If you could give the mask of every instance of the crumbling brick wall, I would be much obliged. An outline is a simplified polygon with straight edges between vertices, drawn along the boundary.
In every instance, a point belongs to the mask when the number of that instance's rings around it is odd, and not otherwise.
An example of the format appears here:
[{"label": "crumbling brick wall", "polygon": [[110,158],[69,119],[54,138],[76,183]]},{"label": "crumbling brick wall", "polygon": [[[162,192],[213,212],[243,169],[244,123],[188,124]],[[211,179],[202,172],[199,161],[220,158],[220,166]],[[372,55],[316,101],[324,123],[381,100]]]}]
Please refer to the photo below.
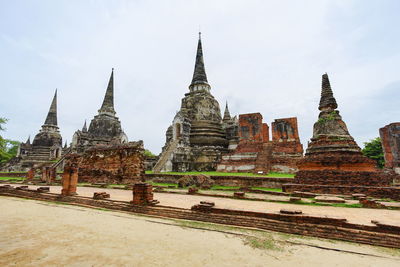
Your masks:
[{"label": "crumbling brick wall", "polygon": [[296,117],[289,118],[277,119],[272,123],[272,143],[269,139],[269,126],[261,121],[264,119],[260,113],[251,113],[249,114],[243,114],[239,115],[239,143],[235,151],[227,155],[223,156],[221,161],[217,168],[218,171],[238,172],[239,171],[263,173],[273,172],[294,173],[297,171],[297,163],[303,156],[303,147],[300,141],[299,137]]},{"label": "crumbling brick wall", "polygon": [[385,163],[385,167],[388,168],[393,169],[396,173],[400,174],[400,122],[392,123],[380,129],[379,131],[382,142],[382,146],[384,153]]},{"label": "crumbling brick wall", "polygon": [[243,114],[239,115],[239,135],[240,141],[246,141],[244,140],[252,141],[265,142],[269,141],[269,128],[267,124],[262,122],[263,118],[260,113],[251,113],[249,114]]},{"label": "crumbling brick wall", "polygon": [[80,156],[79,163],[79,182],[112,183],[134,183],[142,180],[145,172],[143,143],[141,142],[132,142],[124,144],[96,147],[90,148]]},{"label": "crumbling brick wall", "polygon": [[287,118],[277,119],[271,124],[272,132],[272,143],[273,143],[271,163],[271,171],[276,172],[294,173],[298,170],[297,168],[297,164],[299,160],[303,158],[303,147],[300,142],[298,130],[297,119],[296,117]]}]

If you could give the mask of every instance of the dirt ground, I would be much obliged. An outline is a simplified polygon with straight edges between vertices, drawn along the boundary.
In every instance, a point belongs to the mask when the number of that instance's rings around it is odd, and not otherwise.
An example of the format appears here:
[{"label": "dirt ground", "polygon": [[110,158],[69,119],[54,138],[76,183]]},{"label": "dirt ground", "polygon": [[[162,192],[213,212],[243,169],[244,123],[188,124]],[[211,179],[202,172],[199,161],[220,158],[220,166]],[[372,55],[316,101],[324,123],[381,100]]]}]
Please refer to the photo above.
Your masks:
[{"label": "dirt ground", "polygon": [[[215,202],[217,208],[223,208],[263,212],[279,212],[281,208],[301,210],[305,213],[315,215],[323,215],[331,217],[339,217],[346,218],[349,222],[368,225],[373,225],[370,220],[375,220],[389,224],[400,225],[400,210],[373,209],[359,208],[349,208],[322,206],[312,206],[284,203],[278,203],[262,201],[254,201],[202,196],[165,193],[154,193],[154,198],[160,201],[160,205],[178,207],[190,209],[194,205],[204,200]],[[77,193],[81,196],[92,197],[94,192],[108,192],[112,200],[128,201],[132,200],[132,191],[128,190],[82,187],[78,187]],[[61,187],[59,186],[50,186],[51,193],[61,193]],[[29,185],[33,190],[36,186]]]},{"label": "dirt ground", "polygon": [[281,266],[399,266],[400,258],[400,250],[382,248],[336,241],[330,241],[262,231],[258,231],[211,224],[174,220],[167,220],[110,211],[7,197],[0,197],[0,266]]}]

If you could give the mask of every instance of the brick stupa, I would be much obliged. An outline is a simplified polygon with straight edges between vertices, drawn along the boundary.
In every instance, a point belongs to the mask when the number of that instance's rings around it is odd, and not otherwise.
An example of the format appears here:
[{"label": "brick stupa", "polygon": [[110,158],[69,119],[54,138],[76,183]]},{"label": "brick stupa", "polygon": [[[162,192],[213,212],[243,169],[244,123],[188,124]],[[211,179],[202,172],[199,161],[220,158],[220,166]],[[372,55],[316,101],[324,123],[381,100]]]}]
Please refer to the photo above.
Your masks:
[{"label": "brick stupa", "polygon": [[[294,181],[297,185],[292,184],[290,187],[285,187],[291,191],[318,191],[321,193],[353,193],[355,186],[389,186],[392,180],[391,176],[377,169],[375,161],[362,155],[361,150],[350,134],[345,123],[337,110],[338,105],[333,95],[328,76],[326,73],[322,77],[322,89],[319,107],[320,113],[317,121],[314,125],[313,131],[313,135],[306,151],[305,157],[297,163],[299,170],[296,175]],[[332,185],[337,186],[345,186],[340,189],[331,187]],[[320,186],[327,186],[324,190]]]}]

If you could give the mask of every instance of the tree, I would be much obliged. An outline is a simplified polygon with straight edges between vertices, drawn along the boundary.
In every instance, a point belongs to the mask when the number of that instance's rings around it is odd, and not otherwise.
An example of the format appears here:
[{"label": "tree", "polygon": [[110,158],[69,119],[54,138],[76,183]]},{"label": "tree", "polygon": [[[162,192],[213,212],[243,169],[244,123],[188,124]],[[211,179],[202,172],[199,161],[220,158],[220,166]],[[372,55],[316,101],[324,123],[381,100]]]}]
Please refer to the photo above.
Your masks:
[{"label": "tree", "polygon": [[157,156],[153,154],[150,150],[146,149],[144,152],[144,155],[148,158],[154,158]]},{"label": "tree", "polygon": [[362,150],[363,155],[375,160],[376,161],[379,168],[383,168],[385,163],[384,159],[384,155],[382,145],[381,139],[378,137],[376,138],[364,143],[364,147]]},{"label": "tree", "polygon": [[8,119],[1,117],[0,118],[0,131],[4,131],[5,129],[3,125],[3,124],[7,124],[5,123],[9,120]]},{"label": "tree", "polygon": [[[10,140],[8,139],[4,139],[0,134],[0,163],[4,163],[8,161],[12,158],[16,156],[18,148],[18,147],[20,143],[19,141]],[[0,117],[0,131],[5,131],[6,128],[4,126],[8,120],[8,119]]]}]

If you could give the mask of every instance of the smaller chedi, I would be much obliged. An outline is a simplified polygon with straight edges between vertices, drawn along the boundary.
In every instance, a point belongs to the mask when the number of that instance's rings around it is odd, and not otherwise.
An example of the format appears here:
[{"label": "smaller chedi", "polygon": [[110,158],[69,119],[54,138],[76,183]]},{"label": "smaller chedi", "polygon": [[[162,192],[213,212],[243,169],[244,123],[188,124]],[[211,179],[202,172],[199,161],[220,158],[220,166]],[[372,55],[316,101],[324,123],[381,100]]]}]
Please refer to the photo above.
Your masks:
[{"label": "smaller chedi", "polygon": [[361,189],[370,186],[380,187],[381,186],[389,186],[392,182],[392,177],[388,174],[383,172],[376,167],[376,162],[362,155],[361,150],[350,134],[345,123],[337,110],[338,105],[333,95],[328,75],[324,74],[322,77],[322,89],[319,107],[320,113],[317,121],[314,125],[313,131],[313,135],[306,151],[305,157],[297,163],[299,170],[296,174],[294,181],[295,184],[284,185],[284,190],[289,191],[312,191],[320,193],[364,193],[367,189]]},{"label": "smaller chedi", "polygon": [[71,146],[73,152],[81,153],[91,147],[98,145],[103,145],[127,143],[128,139],[121,126],[121,123],[115,115],[116,113],[114,107],[114,69],[112,71],[101,108],[98,110],[98,114],[93,118],[88,129],[85,122],[83,128],[74,133]]},{"label": "smaller chedi", "polygon": [[5,168],[7,170],[24,171],[37,166],[48,164],[60,158],[63,155],[62,140],[57,121],[57,89],[53,98],[47,115],[44,123],[41,127],[41,130],[35,135],[32,144],[29,137],[25,143],[21,143],[18,149],[17,156],[10,161]]}]

